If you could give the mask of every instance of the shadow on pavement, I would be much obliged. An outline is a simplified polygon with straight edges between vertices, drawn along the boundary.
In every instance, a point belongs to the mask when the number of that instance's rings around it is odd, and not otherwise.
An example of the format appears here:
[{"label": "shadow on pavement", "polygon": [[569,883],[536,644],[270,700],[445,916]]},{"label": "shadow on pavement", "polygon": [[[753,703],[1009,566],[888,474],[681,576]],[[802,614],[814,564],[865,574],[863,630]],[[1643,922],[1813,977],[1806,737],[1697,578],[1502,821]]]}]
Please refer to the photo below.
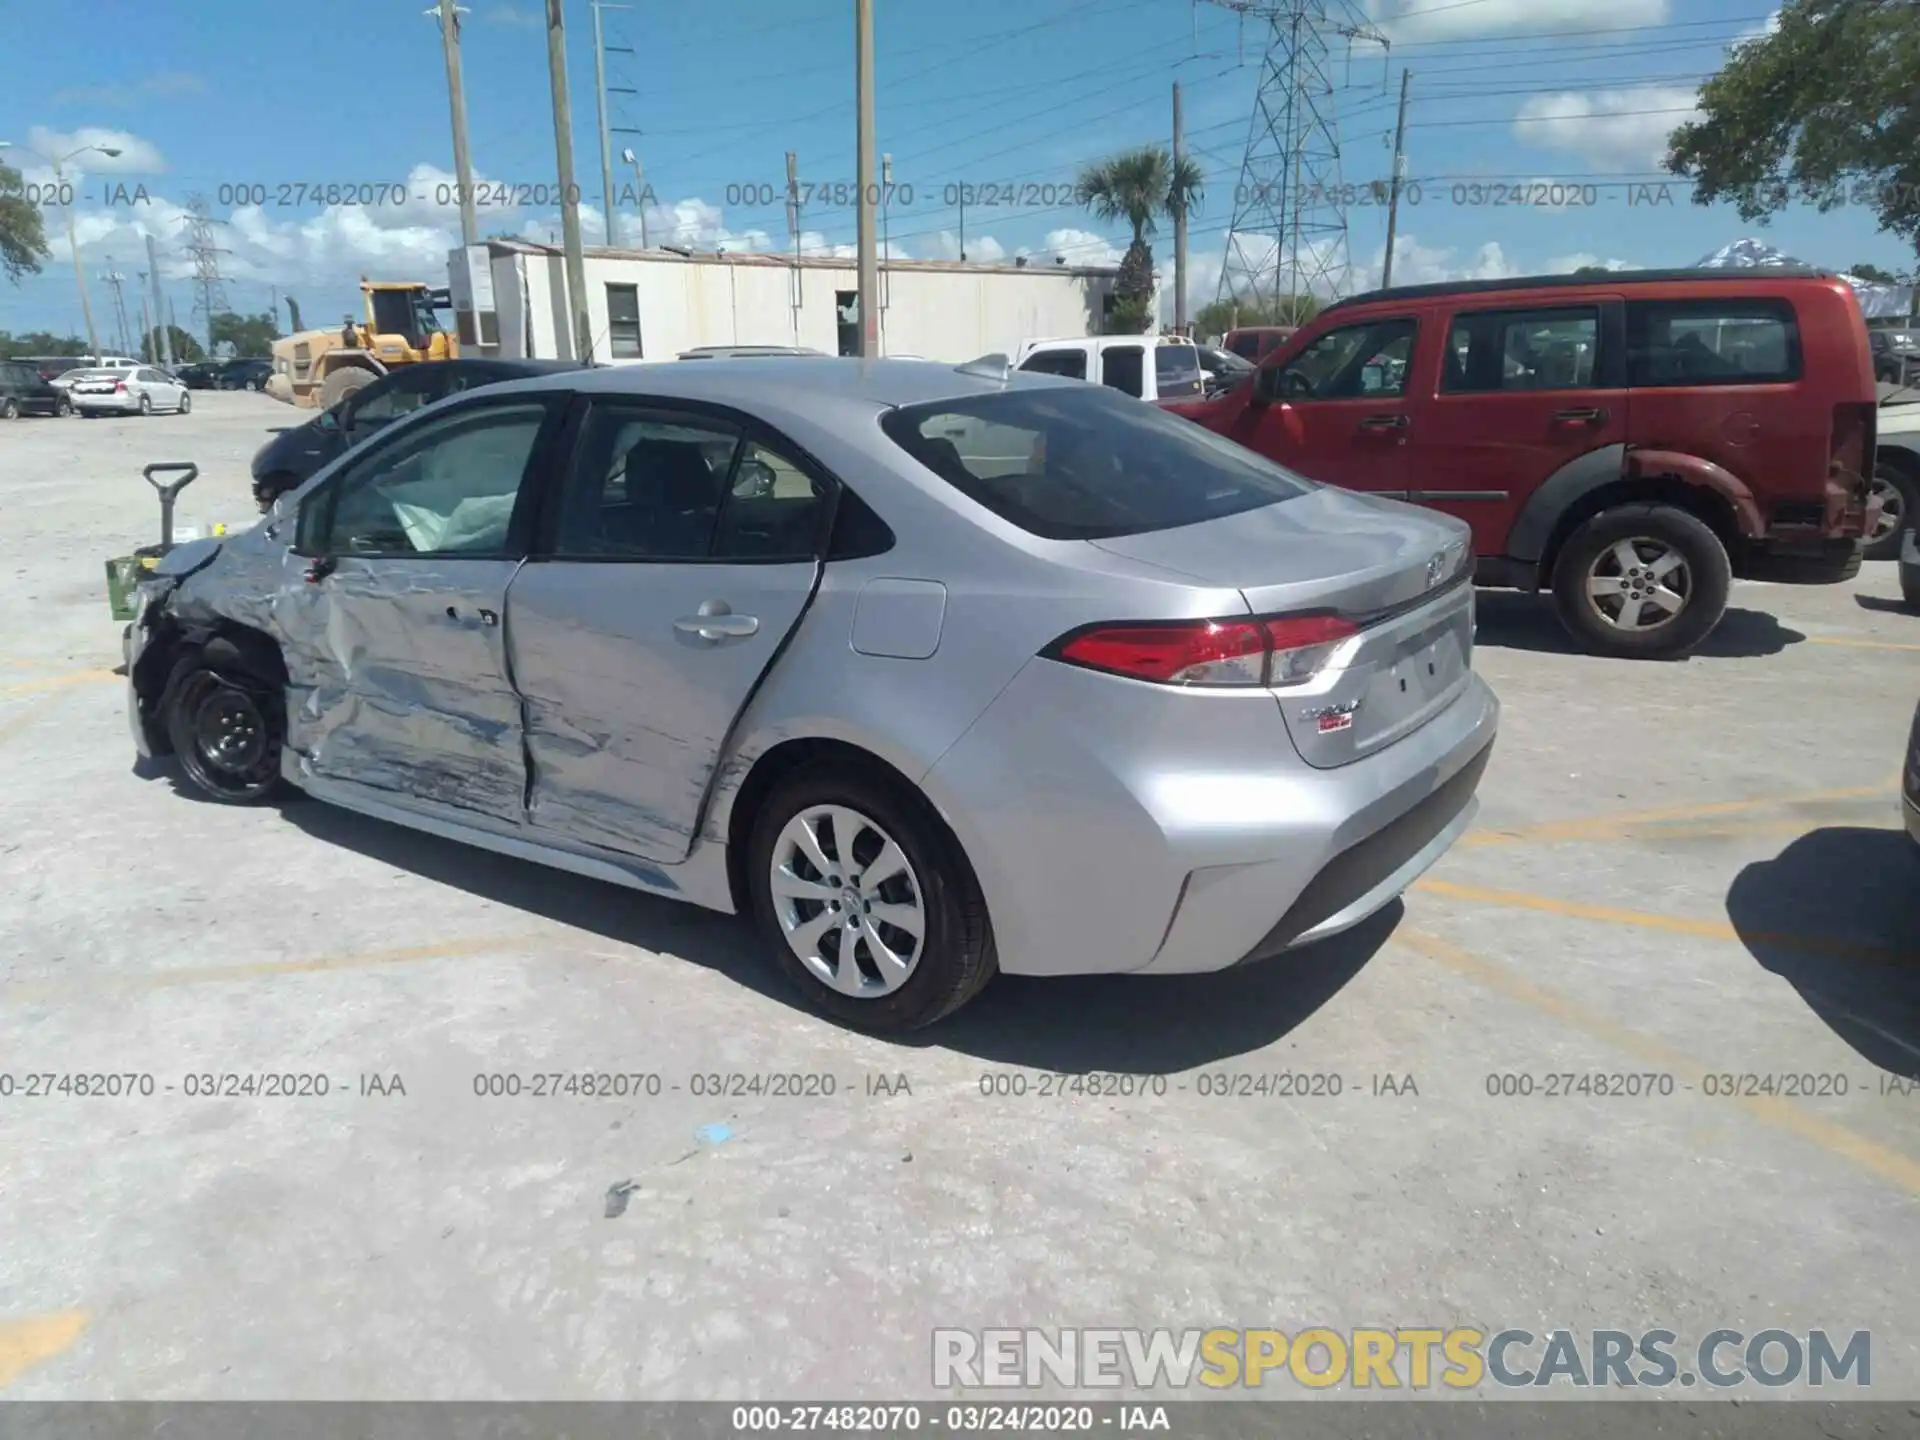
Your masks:
[{"label": "shadow on pavement", "polygon": [[[1528,595],[1514,591],[1483,590],[1477,595],[1478,646],[1542,653],[1575,655],[1584,653],[1566,632],[1554,612],[1550,595]],[[1805,634],[1782,626],[1772,615],[1730,606],[1719,625],[1693,653],[1694,658],[1743,658],[1777,654],[1791,644],[1806,640]]]},{"label": "shadow on pavement", "polygon": [[[965,1010],[928,1030],[894,1039],[905,1047],[947,1049],[1002,1064],[1065,1072],[1172,1073],[1263,1048],[1301,1023],[1343,987],[1386,941],[1402,914],[1397,901],[1361,926],[1317,945],[1246,968],[1212,975],[1152,978],[1112,976],[1040,980],[1001,975]],[[296,800],[282,808],[284,818],[318,841],[338,845],[436,882],[628,945],[663,953],[714,969],[743,986],[811,1016],[749,922],[497,854],[320,803]]]},{"label": "shadow on pavement", "polygon": [[1748,865],[1734,880],[1726,900],[1733,927],[1760,964],[1792,984],[1813,1011],[1864,1058],[1886,1071],[1920,1078],[1920,850],[1903,830],[1836,826],[1814,830],[1794,840],[1777,858]]}]

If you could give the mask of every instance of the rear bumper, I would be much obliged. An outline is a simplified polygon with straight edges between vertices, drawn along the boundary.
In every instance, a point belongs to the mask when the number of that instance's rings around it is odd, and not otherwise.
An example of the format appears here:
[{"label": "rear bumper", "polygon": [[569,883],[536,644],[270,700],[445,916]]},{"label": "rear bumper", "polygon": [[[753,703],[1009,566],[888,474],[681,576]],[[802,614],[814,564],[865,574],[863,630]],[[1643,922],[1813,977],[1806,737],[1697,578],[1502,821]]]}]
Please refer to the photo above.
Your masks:
[{"label": "rear bumper", "polygon": [[92,410],[107,413],[130,413],[138,410],[138,398],[131,393],[99,394],[88,394],[69,392],[73,407],[79,410]]},{"label": "rear bumper", "polygon": [[1862,563],[1864,544],[1860,537],[1830,537],[1816,533],[1804,534],[1778,531],[1748,542],[1735,568],[1740,578],[1797,584],[1820,584],[1843,583],[1858,574]]}]

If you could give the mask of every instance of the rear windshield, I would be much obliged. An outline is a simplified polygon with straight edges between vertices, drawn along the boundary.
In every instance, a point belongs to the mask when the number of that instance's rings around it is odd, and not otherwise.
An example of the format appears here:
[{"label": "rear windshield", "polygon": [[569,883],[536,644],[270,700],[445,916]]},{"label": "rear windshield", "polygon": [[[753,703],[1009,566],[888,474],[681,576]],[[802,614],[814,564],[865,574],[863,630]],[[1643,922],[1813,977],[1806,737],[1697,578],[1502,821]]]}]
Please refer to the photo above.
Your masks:
[{"label": "rear windshield", "polygon": [[1198,351],[1195,347],[1184,345],[1163,345],[1155,349],[1155,361],[1157,392],[1161,398],[1178,398],[1202,394],[1203,383]]},{"label": "rear windshield", "polygon": [[922,464],[997,516],[1042,539],[1099,540],[1179,527],[1245,512],[1307,493],[1313,484],[1183,418],[1101,387],[1048,386],[906,407],[888,413],[881,422],[886,435]]}]

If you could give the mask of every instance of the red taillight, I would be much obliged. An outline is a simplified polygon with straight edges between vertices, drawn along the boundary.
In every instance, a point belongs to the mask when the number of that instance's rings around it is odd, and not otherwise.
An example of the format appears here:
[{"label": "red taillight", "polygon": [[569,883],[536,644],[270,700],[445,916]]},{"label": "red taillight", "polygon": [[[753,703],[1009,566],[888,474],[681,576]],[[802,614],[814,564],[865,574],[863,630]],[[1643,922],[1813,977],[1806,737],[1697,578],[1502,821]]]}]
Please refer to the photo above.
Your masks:
[{"label": "red taillight", "polygon": [[116,393],[125,393],[127,389],[125,381],[117,381],[114,388]]},{"label": "red taillight", "polygon": [[1359,632],[1357,625],[1337,615],[1309,615],[1276,618],[1101,626],[1075,634],[1044,652],[1062,661],[1105,672],[1158,683],[1197,686],[1285,686],[1301,683],[1319,670],[1338,643]]}]

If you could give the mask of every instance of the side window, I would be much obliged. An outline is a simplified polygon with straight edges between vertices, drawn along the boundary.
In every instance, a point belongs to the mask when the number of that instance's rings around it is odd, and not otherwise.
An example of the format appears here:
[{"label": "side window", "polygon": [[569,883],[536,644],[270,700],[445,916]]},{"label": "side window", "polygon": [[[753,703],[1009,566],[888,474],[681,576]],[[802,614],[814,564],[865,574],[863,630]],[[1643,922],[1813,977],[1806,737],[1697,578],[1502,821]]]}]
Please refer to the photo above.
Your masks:
[{"label": "side window", "polygon": [[1355,324],[1328,331],[1288,363],[1279,380],[1281,398],[1306,399],[1392,398],[1403,394],[1417,326],[1412,319],[1390,319]]},{"label": "side window", "polygon": [[1085,350],[1075,348],[1059,350],[1042,351],[1032,354],[1019,368],[1024,371],[1054,375],[1085,381],[1087,377]]},{"label": "side window", "polygon": [[561,495],[554,553],[559,558],[707,559],[741,438],[733,428],[717,422],[690,420],[668,414],[596,406],[590,413]]},{"label": "side window", "polygon": [[1261,337],[1255,334],[1238,334],[1230,337],[1226,345],[1229,350],[1245,359],[1256,360],[1264,353],[1261,343]]},{"label": "side window", "polygon": [[713,554],[717,558],[741,560],[797,560],[809,558],[817,552],[826,501],[825,490],[790,460],[756,442],[748,442],[743,449],[725,502]]},{"label": "side window", "polygon": [[1733,299],[1722,301],[1629,301],[1627,306],[1628,384],[1637,387],[1686,386],[1791,382],[1800,378],[1802,361],[1800,337],[1792,305],[1784,300]]},{"label": "side window", "polygon": [[1203,383],[1198,349],[1187,345],[1162,345],[1155,348],[1155,364],[1157,393],[1160,398],[1176,398],[1202,394]]},{"label": "side window", "polygon": [[608,334],[611,359],[637,359],[643,357],[640,317],[636,285],[607,284],[606,292],[609,323]]},{"label": "side window", "polygon": [[508,550],[512,512],[548,409],[524,404],[468,410],[427,422],[395,443],[379,447],[310,499],[301,514],[300,549],[306,553],[367,556],[496,555]]},{"label": "side window", "polygon": [[1586,306],[1527,311],[1461,313],[1452,321],[1444,353],[1440,389],[1444,394],[1589,388],[1594,384],[1600,321],[1598,307]]},{"label": "side window", "polygon": [[1141,347],[1135,346],[1105,348],[1101,356],[1101,383],[1107,387],[1120,390],[1137,398],[1144,395],[1144,353]]},{"label": "side window", "polygon": [[[356,428],[385,424],[412,412],[428,402],[426,393],[435,383],[436,377],[410,370],[390,378],[386,388],[377,393],[360,399],[352,408],[352,422]],[[422,365],[421,370],[432,369],[430,365]]]}]

